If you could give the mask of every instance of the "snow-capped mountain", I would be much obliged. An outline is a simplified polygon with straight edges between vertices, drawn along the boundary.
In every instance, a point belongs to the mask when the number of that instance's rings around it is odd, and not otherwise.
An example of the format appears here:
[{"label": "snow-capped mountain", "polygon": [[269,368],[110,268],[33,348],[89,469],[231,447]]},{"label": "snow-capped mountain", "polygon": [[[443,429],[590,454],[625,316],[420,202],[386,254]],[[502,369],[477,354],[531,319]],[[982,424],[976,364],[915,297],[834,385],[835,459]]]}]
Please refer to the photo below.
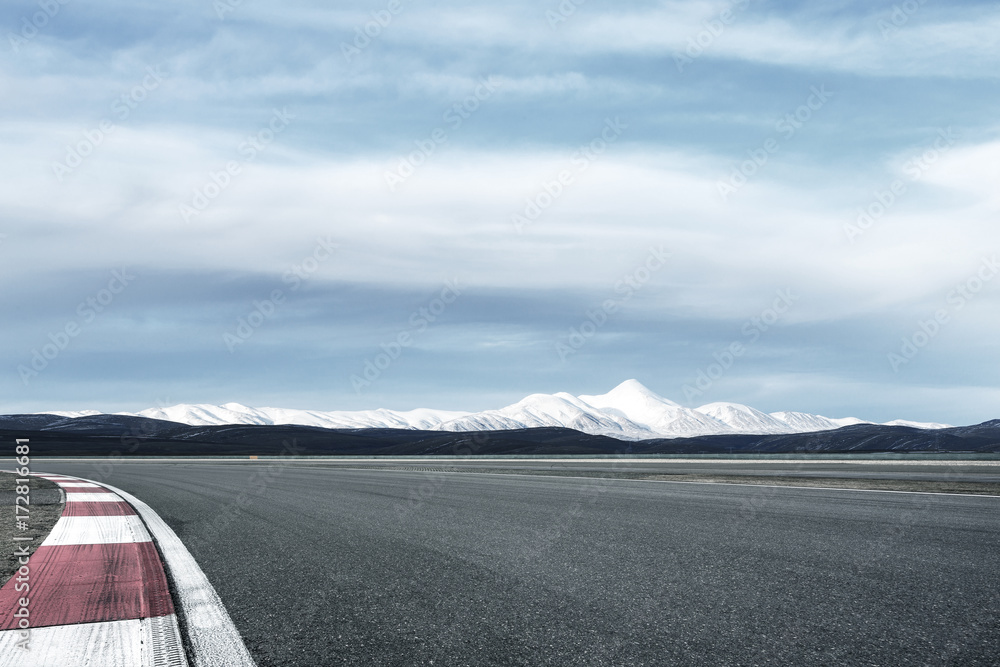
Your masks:
[{"label": "snow-capped mountain", "polygon": [[467,412],[424,409],[416,409],[408,411],[396,411],[381,409],[362,411],[317,411],[275,408],[252,408],[236,403],[228,403],[221,406],[202,404],[182,404],[164,408],[153,408],[134,413],[116,413],[172,421],[192,425],[221,425],[225,424],[278,425],[292,424],[333,428],[389,428],[435,430],[443,424],[464,416]]},{"label": "snow-capped mountain", "polygon": [[886,422],[882,425],[893,426],[902,426],[915,428],[932,429],[938,429],[951,428],[952,425],[940,423],[914,422],[914,421],[896,419],[889,422]]},{"label": "snow-capped mountain", "polygon": [[623,415],[599,410],[582,399],[566,393],[558,393],[553,395],[533,394],[512,405],[499,409],[469,414],[441,424],[441,430],[460,431],[501,430],[543,427],[565,427],[588,433],[609,435],[626,439],[639,439],[656,437],[645,424],[635,422]]},{"label": "snow-capped mountain", "polygon": [[[455,431],[505,430],[544,427],[560,427],[627,440],[726,434],[769,434],[800,433],[834,429],[849,425],[873,423],[854,418],[831,418],[799,412],[776,412],[768,414],[740,404],[717,401],[692,410],[658,395],[633,379],[622,383],[606,394],[573,396],[567,393],[533,394],[510,406],[475,413],[427,409],[400,411],[381,409],[361,411],[319,411],[276,408],[251,408],[234,402],[222,405],[186,404],[144,410],[138,413],[115,413],[177,422],[195,426],[233,424],[256,425],[284,425],[291,424],[343,429],[382,428]],[[950,425],[896,420],[886,424],[929,429],[948,428]],[[48,413],[69,417],[79,417],[102,414],[92,410]]]},{"label": "snow-capped mountain", "polygon": [[715,402],[697,408],[698,412],[711,416],[737,432],[760,434],[768,434],[787,433],[790,425],[776,417],[744,405],[726,402]]},{"label": "snow-capped mountain", "polygon": [[771,416],[784,423],[799,432],[805,432],[835,429],[853,423],[866,423],[859,420],[855,420],[852,418],[838,420],[800,412],[782,412],[771,413]]},{"label": "snow-capped mountain", "polygon": [[579,396],[581,401],[606,413],[617,414],[643,426],[656,437],[666,434],[673,436],[701,435],[733,432],[725,423],[709,415],[689,408],[685,408],[672,401],[659,396],[637,381],[633,379],[625,381],[606,394]]}]

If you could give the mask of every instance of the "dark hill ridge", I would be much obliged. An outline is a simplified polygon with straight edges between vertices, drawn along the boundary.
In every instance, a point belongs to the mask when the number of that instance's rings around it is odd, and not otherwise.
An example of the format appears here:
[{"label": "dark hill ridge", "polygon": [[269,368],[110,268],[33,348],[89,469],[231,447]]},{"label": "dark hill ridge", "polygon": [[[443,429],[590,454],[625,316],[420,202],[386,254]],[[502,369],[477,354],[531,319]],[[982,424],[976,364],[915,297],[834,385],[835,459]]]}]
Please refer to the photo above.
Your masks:
[{"label": "dark hill ridge", "polygon": [[540,455],[655,454],[796,453],[957,452],[1000,453],[1000,419],[977,425],[930,430],[899,426],[853,425],[830,431],[775,435],[719,435],[631,442],[560,428],[543,428],[497,431],[461,432],[390,429],[329,429],[298,425],[264,426],[242,425],[192,426],[168,421],[121,415],[101,415],[73,418],[50,415],[0,415],[0,438],[9,442],[16,438],[30,438],[32,456],[109,456],[274,455],[294,453],[302,455]]}]

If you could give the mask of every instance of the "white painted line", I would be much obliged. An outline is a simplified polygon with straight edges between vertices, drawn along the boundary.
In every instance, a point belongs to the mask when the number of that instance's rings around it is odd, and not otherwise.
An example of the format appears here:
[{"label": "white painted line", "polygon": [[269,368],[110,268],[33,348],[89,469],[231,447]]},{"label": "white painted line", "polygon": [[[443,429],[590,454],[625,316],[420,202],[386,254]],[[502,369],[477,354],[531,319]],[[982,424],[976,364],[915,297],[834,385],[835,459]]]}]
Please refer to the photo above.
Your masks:
[{"label": "white painted line", "polygon": [[107,492],[93,493],[76,493],[66,492],[66,502],[119,502],[123,499],[114,493]]},{"label": "white painted line", "polygon": [[148,619],[140,619],[31,628],[29,650],[17,649],[17,644],[21,639],[19,630],[0,631],[0,667],[133,667],[188,667],[181,645],[176,615],[170,615]]},{"label": "white painted line", "polygon": [[620,480],[624,481],[636,481],[659,482],[670,484],[700,484],[770,488],[779,488],[821,491],[845,491],[875,493],[886,493],[939,496],[953,496],[979,498],[1000,498],[998,495],[942,492],[930,492],[856,488],[840,487],[816,486],[771,485],[725,482],[701,482],[666,480]]},{"label": "white painted line", "polygon": [[[717,482],[634,479],[593,476],[553,475],[517,473],[489,473],[458,471],[440,471],[441,474],[484,475],[495,477],[523,477],[549,479],[567,479],[654,483],[724,486],[742,486],[764,488],[797,489],[820,491],[844,491],[878,493],[890,493],[941,496],[952,496],[982,498],[1000,498],[998,495],[937,492],[908,491],[821,486],[804,486],[757,484],[730,482]],[[376,472],[389,472],[412,473],[421,471],[401,471],[385,470]],[[864,482],[864,477],[858,479]]]},{"label": "white painted line", "polygon": [[109,485],[103,485],[119,495],[139,513],[156,542],[172,580],[174,595],[186,626],[186,639],[194,667],[256,667],[240,635],[217,593],[193,557],[172,529],[147,504],[128,493]]},{"label": "white painted line", "polygon": [[40,546],[125,543],[148,542],[152,539],[141,519],[135,515],[123,516],[66,516],[59,518],[52,530]]},{"label": "white painted line", "polygon": [[86,482],[64,482],[60,481],[56,483],[63,488],[92,488],[101,489],[104,488],[97,484]]}]

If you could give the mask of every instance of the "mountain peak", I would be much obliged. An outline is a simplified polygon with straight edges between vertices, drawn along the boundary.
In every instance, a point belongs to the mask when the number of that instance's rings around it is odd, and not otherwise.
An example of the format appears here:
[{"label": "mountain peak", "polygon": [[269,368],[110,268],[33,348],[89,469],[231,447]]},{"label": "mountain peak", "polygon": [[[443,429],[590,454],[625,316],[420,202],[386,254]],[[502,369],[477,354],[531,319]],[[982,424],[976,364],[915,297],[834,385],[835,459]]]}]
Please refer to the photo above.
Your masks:
[{"label": "mountain peak", "polygon": [[621,383],[613,389],[605,394],[599,395],[580,395],[579,399],[596,408],[614,410],[633,419],[645,420],[640,415],[648,415],[661,412],[665,409],[674,408],[680,408],[679,404],[659,396],[635,379],[630,379]]},{"label": "mountain peak", "polygon": [[651,401],[665,403],[672,406],[679,405],[657,394],[635,379],[629,379],[624,381],[602,396],[609,399],[628,400]]},{"label": "mountain peak", "polygon": [[622,382],[614,388],[608,393],[636,393],[645,395],[652,394],[656,395],[644,385],[636,379],[632,378]]}]

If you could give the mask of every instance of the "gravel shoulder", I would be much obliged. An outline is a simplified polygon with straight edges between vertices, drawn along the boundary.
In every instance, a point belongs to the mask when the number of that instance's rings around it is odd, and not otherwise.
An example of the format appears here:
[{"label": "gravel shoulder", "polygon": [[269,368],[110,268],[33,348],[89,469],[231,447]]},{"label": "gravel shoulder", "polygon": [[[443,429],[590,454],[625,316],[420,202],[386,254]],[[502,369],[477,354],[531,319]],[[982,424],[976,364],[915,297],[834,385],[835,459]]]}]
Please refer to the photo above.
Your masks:
[{"label": "gravel shoulder", "polygon": [[[64,504],[63,496],[56,484],[48,480],[31,476],[29,483],[29,502],[27,515],[23,509],[19,512],[15,509],[17,478],[13,473],[0,472],[0,551],[0,585],[5,584],[19,567],[18,556],[14,553],[26,545],[32,554],[49,534],[62,513]],[[23,521],[26,526],[25,530],[19,529],[17,521]],[[29,537],[31,540],[15,540],[14,537]]]}]

